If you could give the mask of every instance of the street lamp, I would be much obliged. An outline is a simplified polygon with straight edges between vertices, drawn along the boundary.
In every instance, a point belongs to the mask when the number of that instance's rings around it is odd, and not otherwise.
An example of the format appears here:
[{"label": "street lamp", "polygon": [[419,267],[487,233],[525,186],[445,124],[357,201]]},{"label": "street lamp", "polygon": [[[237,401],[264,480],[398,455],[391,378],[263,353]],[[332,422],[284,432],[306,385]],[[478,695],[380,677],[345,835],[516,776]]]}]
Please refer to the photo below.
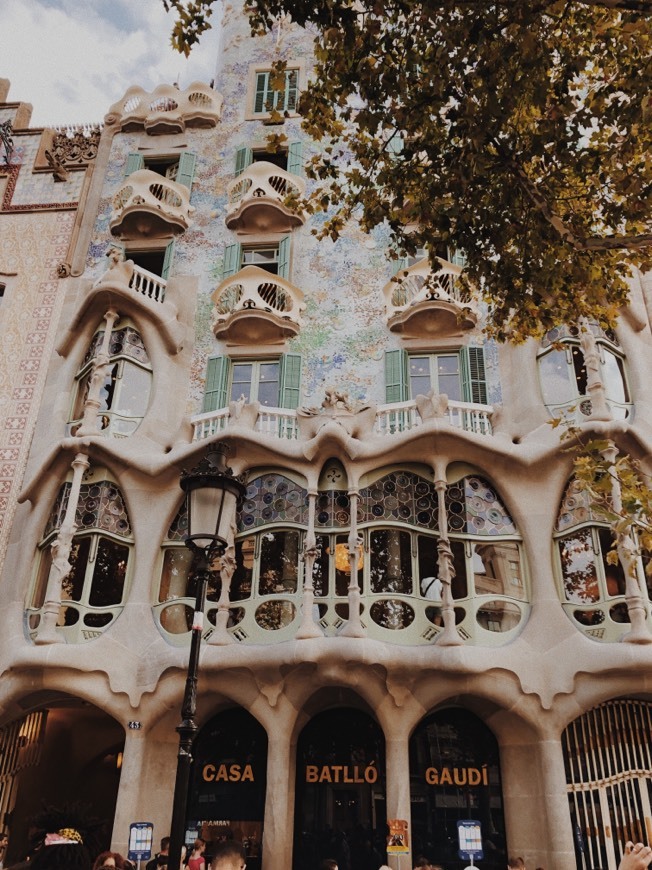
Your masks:
[{"label": "street lamp", "polygon": [[193,552],[197,587],[195,609],[192,626],[189,661],[181,714],[181,722],[176,729],[179,735],[179,745],[170,834],[169,863],[170,870],[179,870],[182,848],[185,838],[186,812],[192,760],[192,747],[197,728],[195,721],[198,668],[207,585],[213,561],[224,554],[229,541],[231,525],[239,502],[247,489],[226,464],[227,444],[217,444],[194,468],[181,474],[180,485],[186,494],[188,521],[188,534],[184,543]]}]

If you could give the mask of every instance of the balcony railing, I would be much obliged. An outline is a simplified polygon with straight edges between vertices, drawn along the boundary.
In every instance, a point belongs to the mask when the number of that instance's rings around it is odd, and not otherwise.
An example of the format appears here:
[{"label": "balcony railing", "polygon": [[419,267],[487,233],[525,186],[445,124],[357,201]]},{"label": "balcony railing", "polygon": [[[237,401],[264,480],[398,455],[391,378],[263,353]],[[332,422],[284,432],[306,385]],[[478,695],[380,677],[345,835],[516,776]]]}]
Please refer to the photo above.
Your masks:
[{"label": "balcony railing", "polygon": [[245,169],[243,173],[231,182],[227,188],[228,199],[226,223],[229,229],[247,231],[286,231],[304,224],[305,215],[285,205],[286,198],[290,196],[298,199],[303,196],[305,189],[305,181],[274,164],[258,160]]},{"label": "balcony railing", "polygon": [[147,235],[184,232],[190,224],[190,215],[195,211],[189,202],[190,194],[188,188],[168,179],[149,169],[140,169],[129,175],[124,184],[114,197],[110,228],[113,234],[137,233]]},{"label": "balcony railing", "polygon": [[[393,435],[414,430],[424,424],[415,401],[410,401],[378,406],[373,430],[376,435]],[[491,416],[494,410],[492,406],[454,401],[450,401],[441,419],[458,429],[480,435],[492,435]],[[253,431],[262,433],[270,437],[294,440],[299,437],[297,414],[294,410],[260,406]],[[193,426],[193,441],[200,441],[211,437],[227,428],[231,422],[228,407],[194,416],[191,421]]]},{"label": "balcony railing", "polygon": [[151,94],[139,87],[131,87],[122,99],[111,106],[105,120],[106,124],[119,124],[121,129],[126,131],[144,129],[151,135],[182,132],[188,127],[215,127],[220,118],[223,99],[221,95],[204,83],[194,82],[184,92],[171,85],[160,85]]},{"label": "balcony railing", "polygon": [[441,270],[434,273],[427,257],[399,273],[384,288],[388,325],[393,330],[411,335],[431,334],[449,329],[452,324],[456,323],[463,328],[471,328],[476,324],[479,316],[478,304],[469,291],[463,288],[459,279],[463,268],[439,258]]},{"label": "balcony railing", "polygon": [[301,325],[301,311],[305,308],[302,292],[287,280],[255,266],[247,266],[234,275],[227,277],[216,289],[212,295],[215,306],[213,328],[216,336],[239,342],[278,342],[299,332]]},{"label": "balcony railing", "polygon": [[165,279],[152,273],[145,269],[136,265],[134,266],[133,275],[129,283],[129,287],[136,292],[156,302],[162,303],[165,299],[166,285]]}]

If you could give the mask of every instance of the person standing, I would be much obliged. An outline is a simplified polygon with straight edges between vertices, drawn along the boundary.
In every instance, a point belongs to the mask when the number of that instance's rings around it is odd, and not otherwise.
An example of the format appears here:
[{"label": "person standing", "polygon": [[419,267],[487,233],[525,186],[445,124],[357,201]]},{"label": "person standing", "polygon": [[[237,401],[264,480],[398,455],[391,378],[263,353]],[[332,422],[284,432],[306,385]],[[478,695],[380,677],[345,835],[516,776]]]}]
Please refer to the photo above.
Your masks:
[{"label": "person standing", "polygon": [[192,852],[187,863],[188,870],[204,870],[206,864],[204,854],[206,848],[206,844],[204,840],[200,838],[197,838],[194,843]]}]

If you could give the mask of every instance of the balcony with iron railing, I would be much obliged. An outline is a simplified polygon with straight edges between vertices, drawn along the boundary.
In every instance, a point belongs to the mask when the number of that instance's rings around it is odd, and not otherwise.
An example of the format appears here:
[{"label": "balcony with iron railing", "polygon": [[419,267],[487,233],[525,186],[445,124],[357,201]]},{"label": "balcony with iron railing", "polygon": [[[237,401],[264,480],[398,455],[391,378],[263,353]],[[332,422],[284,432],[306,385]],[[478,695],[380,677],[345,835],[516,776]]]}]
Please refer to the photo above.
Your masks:
[{"label": "balcony with iron railing", "polygon": [[182,133],[187,127],[215,127],[220,118],[223,99],[221,95],[204,83],[196,82],[183,91],[169,84],[160,85],[150,94],[140,87],[129,88],[123,98],[111,106],[105,120],[106,124],[119,124],[123,131],[144,130],[150,135]]},{"label": "balcony with iron railing", "polygon": [[434,271],[429,260],[425,258],[402,270],[385,285],[383,292],[385,298],[388,327],[393,331],[401,333],[405,338],[435,337],[450,334],[475,327],[479,318],[478,301],[463,287],[459,279],[463,269],[457,265],[439,258],[440,270]]},{"label": "balcony with iron railing", "polygon": [[[381,405],[376,407],[372,434],[378,436],[395,436],[418,429],[429,421],[420,414],[416,399],[406,402]],[[449,400],[441,412],[440,421],[456,429],[482,436],[492,436],[491,416],[494,410],[493,406]],[[300,429],[300,417],[295,410],[260,406],[253,422],[254,431],[271,438],[296,440],[302,437]],[[229,407],[193,416],[191,420],[193,431],[193,442],[211,438],[238,423],[241,418],[232,416]]]},{"label": "balcony with iron railing", "polygon": [[131,173],[113,199],[113,210],[110,221],[111,232],[115,235],[126,237],[130,236],[163,237],[184,232],[190,224],[190,216],[194,211],[194,207],[190,205],[190,194],[187,187],[170,180],[149,169],[141,169]]},{"label": "balcony with iron railing", "polygon": [[290,173],[274,164],[264,161],[258,161],[251,164],[236,178],[227,187],[228,199],[226,225],[231,230],[243,232],[286,232],[304,224],[306,215],[288,203],[288,199],[299,200],[305,193],[305,182],[302,178]]},{"label": "balcony with iron railing", "polygon": [[256,266],[246,266],[235,274],[224,279],[211,296],[215,304],[213,330],[217,338],[224,339],[233,344],[279,343],[297,334],[301,327],[301,313],[305,307],[302,292],[287,280]]}]

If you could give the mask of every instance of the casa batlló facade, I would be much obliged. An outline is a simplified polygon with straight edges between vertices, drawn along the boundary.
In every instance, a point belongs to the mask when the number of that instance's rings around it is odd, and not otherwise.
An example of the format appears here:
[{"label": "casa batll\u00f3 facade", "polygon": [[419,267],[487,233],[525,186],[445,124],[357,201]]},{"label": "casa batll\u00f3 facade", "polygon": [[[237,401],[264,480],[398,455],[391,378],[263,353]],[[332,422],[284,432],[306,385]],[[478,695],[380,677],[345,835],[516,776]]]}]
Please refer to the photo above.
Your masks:
[{"label": "casa batll\u00f3 facade", "polygon": [[[0,444],[8,486],[4,535],[0,803],[16,860],[26,845],[30,819],[41,800],[82,799],[110,824],[113,848],[125,853],[131,822],[153,822],[155,842],[169,832],[179,724],[196,584],[179,475],[218,447],[247,485],[226,552],[210,574],[200,666],[197,736],[188,804],[188,837],[243,839],[251,868],[307,870],[328,855],[350,870],[427,856],[453,870],[469,863],[458,855],[458,822],[477,822],[485,868],[504,868],[508,852],[554,870],[616,866],[626,839],[651,839],[652,622],[645,566],[635,552],[615,567],[606,562],[612,534],[572,477],[572,461],[548,421],[564,411],[588,432],[599,431],[641,460],[649,454],[652,284],[645,275],[632,278],[631,303],[609,335],[590,322],[570,323],[538,343],[501,347],[483,337],[483,303],[458,285],[465,258],[459,251],[438,250],[442,268],[433,279],[426,253],[397,261],[383,228],[368,235],[350,223],[336,243],[315,239],[323,218],[296,213],[285,200],[310,188],[303,166],[319,146],[302,133],[296,102],[311,70],[311,37],[285,21],[270,36],[253,38],[238,2],[224,8],[223,49],[214,86],[133,88],[107,112],[92,158],[72,167],[55,154],[35,173],[48,130],[20,134],[33,147],[11,155],[0,175],[39,187],[40,201],[68,204],[53,223],[40,215],[38,257],[13,265],[11,244],[0,243],[0,279],[46,288],[52,299],[41,333],[37,391],[24,398],[34,437]],[[2,368],[18,402],[23,358],[13,351]],[[34,303],[26,291],[14,297],[11,322],[23,322]],[[409,857],[386,852],[389,819],[396,838],[408,843]],[[269,80],[272,60],[288,61],[282,90]],[[3,391],[5,436],[17,430]],[[287,137],[280,152],[267,150],[270,131]],[[4,198],[1,225],[16,219]]]}]

